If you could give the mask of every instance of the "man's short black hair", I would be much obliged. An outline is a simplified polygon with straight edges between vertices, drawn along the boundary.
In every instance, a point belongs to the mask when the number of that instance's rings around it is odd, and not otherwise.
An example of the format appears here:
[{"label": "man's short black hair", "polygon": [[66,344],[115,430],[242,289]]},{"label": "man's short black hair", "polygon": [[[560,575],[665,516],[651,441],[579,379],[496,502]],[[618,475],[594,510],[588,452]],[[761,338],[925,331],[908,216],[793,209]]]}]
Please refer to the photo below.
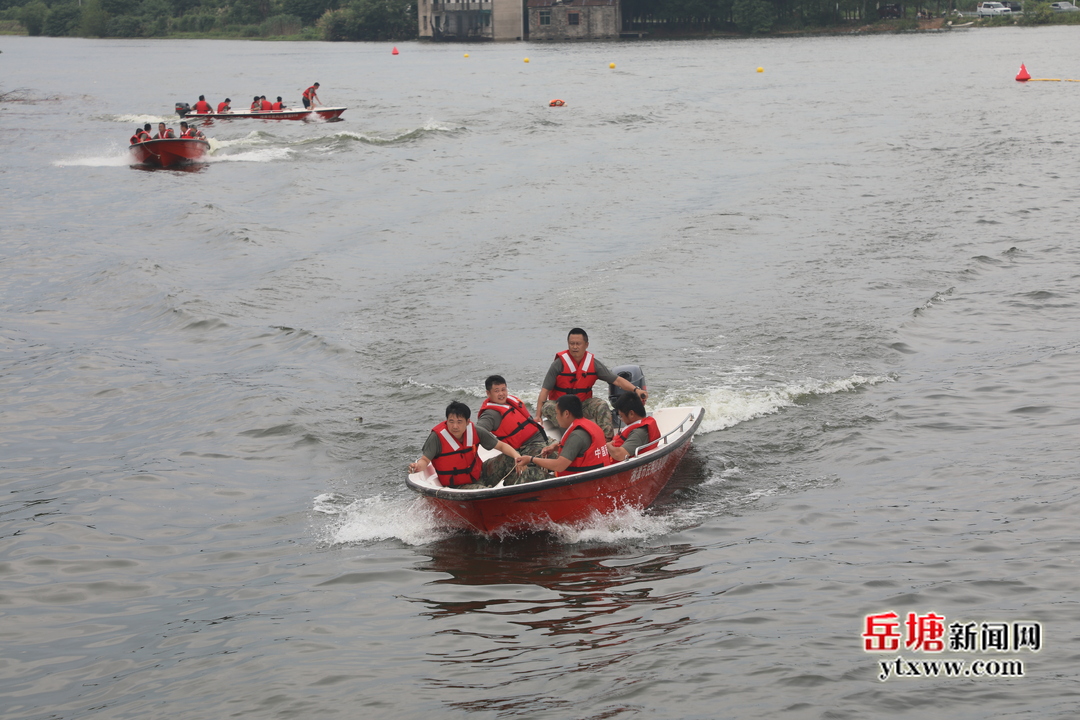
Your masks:
[{"label": "man's short black hair", "polygon": [[583,409],[581,400],[575,395],[563,395],[556,400],[557,409],[563,412],[569,412],[576,419],[581,419],[583,416]]},{"label": "man's short black hair", "polygon": [[619,396],[615,404],[615,409],[617,412],[630,413],[634,413],[640,417],[645,417],[647,413],[643,404],[636,392],[628,392]]},{"label": "man's short black hair", "polygon": [[277,96],[277,100],[278,102],[282,102],[282,98],[281,96]]},{"label": "man's short black hair", "polygon": [[150,131],[152,128],[151,123],[145,123],[143,129],[146,131]]},{"label": "man's short black hair", "polygon": [[506,380],[500,375],[490,375],[485,381],[485,390],[490,391],[494,385],[507,385]]},{"label": "man's short black hair", "polygon": [[468,420],[471,414],[471,411],[469,407],[460,401],[452,401],[446,408],[446,418],[448,419],[452,415]]},{"label": "man's short black hair", "polygon": [[571,329],[568,333],[568,340],[571,335],[580,335],[584,337],[585,342],[589,342],[588,335],[584,329],[577,327]]},{"label": "man's short black hair", "polygon": [[205,97],[204,95],[200,95],[199,98],[200,101],[205,101]]}]

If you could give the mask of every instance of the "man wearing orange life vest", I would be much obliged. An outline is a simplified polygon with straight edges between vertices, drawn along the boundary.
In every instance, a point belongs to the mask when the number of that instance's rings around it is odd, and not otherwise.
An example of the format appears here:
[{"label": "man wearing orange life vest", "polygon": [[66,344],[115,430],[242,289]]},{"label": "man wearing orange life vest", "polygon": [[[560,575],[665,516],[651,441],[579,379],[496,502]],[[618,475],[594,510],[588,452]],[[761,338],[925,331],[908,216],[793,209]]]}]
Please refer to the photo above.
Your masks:
[{"label": "man wearing orange life vest", "polygon": [[486,430],[477,427],[469,421],[471,410],[464,403],[453,401],[446,407],[446,420],[434,427],[424,444],[421,457],[407,467],[411,473],[421,472],[432,464],[442,485],[459,489],[479,489],[484,487],[480,482],[482,465],[477,448],[496,449],[516,460],[519,456],[518,452]]},{"label": "man wearing orange life vest", "polygon": [[[487,396],[478,412],[477,427],[487,430],[522,454],[535,455],[541,453],[547,442],[547,437],[541,425],[534,420],[529,410],[519,398],[509,394],[506,381],[502,376],[493,375],[486,378],[485,385]],[[507,455],[499,455],[484,461],[481,482],[490,488],[503,479],[505,486],[547,478],[546,472],[537,467],[530,467],[518,476],[510,477],[510,471],[514,469],[514,464]]]},{"label": "man wearing orange life vest", "polygon": [[545,406],[546,402],[569,394],[577,397],[582,401],[584,416],[600,426],[608,440],[613,436],[610,407],[605,399],[593,396],[592,387],[597,380],[601,380],[638,395],[644,402],[649,397],[646,390],[635,386],[627,379],[617,376],[588,351],[589,342],[587,333],[582,328],[574,328],[569,331],[567,339],[568,349],[557,354],[545,377],[538,397],[535,415],[538,422],[545,417],[554,424],[556,416],[554,405]]},{"label": "man wearing orange life vest", "polygon": [[[532,464],[553,472],[559,477],[608,466],[613,462],[608,450],[603,432],[597,424],[583,417],[582,403],[575,395],[563,395],[556,402],[556,416],[559,427],[564,429],[562,442],[551,445],[544,449],[540,456],[523,455],[516,460],[516,466],[520,471]],[[559,456],[552,458],[547,457],[557,452]]]},{"label": "man wearing orange life vest", "polygon": [[644,405],[636,394],[627,393],[622,395],[616,400],[615,409],[624,425],[623,429],[614,435],[613,440],[606,446],[614,461],[619,462],[635,455],[635,451],[644,452],[654,448],[661,435],[655,419],[647,416]]},{"label": "man wearing orange life vest", "polygon": [[206,114],[210,113],[212,109],[209,103],[205,100],[205,96],[201,95],[200,94],[198,102],[195,103],[194,108],[194,112],[198,114]]},{"label": "man wearing orange life vest", "polygon": [[217,109],[217,113],[226,113],[231,112],[231,98],[226,98],[223,102],[219,103]]},{"label": "man wearing orange life vest", "polygon": [[275,111],[279,111],[284,109],[284,105],[281,96],[277,96],[277,101],[273,103],[271,109]]},{"label": "man wearing orange life vest", "polygon": [[260,99],[261,110],[265,112],[273,110],[273,104],[264,96],[260,96],[259,101]]},{"label": "man wearing orange life vest", "polygon": [[160,122],[158,134],[153,139],[161,139],[174,138],[175,135],[171,128],[167,128],[164,122]]},{"label": "man wearing orange life vest", "polygon": [[306,109],[315,109],[317,103],[321,102],[318,97],[316,92],[320,85],[317,81],[304,92],[302,98],[303,104]]}]

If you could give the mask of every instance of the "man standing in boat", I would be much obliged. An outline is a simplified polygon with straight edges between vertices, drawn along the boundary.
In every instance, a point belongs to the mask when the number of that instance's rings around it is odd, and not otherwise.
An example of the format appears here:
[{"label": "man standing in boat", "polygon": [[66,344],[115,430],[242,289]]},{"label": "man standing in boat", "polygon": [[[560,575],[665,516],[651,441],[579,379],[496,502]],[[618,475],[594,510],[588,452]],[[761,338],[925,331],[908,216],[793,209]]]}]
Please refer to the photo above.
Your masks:
[{"label": "man standing in boat", "polygon": [[535,417],[538,422],[544,417],[554,424],[556,417],[555,405],[544,406],[548,400],[556,400],[567,395],[577,396],[582,402],[584,416],[601,427],[606,438],[610,440],[613,435],[610,406],[603,398],[593,397],[592,388],[597,380],[605,381],[640,397],[643,403],[649,396],[645,389],[636,387],[629,380],[615,375],[601,362],[588,352],[589,341],[586,331],[580,328],[574,328],[569,331],[567,339],[568,349],[557,354],[545,377],[538,398]]},{"label": "man standing in boat", "polygon": [[[515,396],[509,394],[506,381],[501,375],[492,375],[485,380],[486,398],[478,411],[477,427],[488,431],[522,454],[536,455],[541,453],[547,443],[547,436],[542,427],[533,417],[523,402]],[[526,469],[517,477],[508,477],[515,464],[505,455],[499,455],[484,462],[481,481],[487,487],[493,486],[505,478],[504,485],[510,485],[544,479],[547,473],[534,465]]]},{"label": "man standing in boat", "polygon": [[321,86],[317,81],[304,92],[302,98],[303,104],[306,109],[315,109],[317,103],[321,103],[321,101],[317,95],[317,89]]},{"label": "man standing in boat", "polygon": [[627,393],[620,396],[615,403],[615,409],[625,427],[614,435],[613,441],[607,444],[608,450],[616,463],[632,457],[639,448],[643,452],[654,448],[661,435],[655,419],[647,416],[645,408],[641,400],[636,394]]},{"label": "man standing in boat", "polygon": [[[544,448],[540,457],[523,455],[517,459],[515,464],[520,471],[532,464],[553,472],[559,477],[608,466],[613,462],[608,450],[603,432],[596,423],[583,417],[582,402],[575,395],[563,395],[556,402],[556,417],[559,427],[564,429],[563,441]],[[546,457],[558,451],[558,456],[554,458]]]},{"label": "man standing in boat", "polygon": [[411,473],[421,472],[432,464],[442,485],[459,489],[478,489],[485,487],[480,483],[482,464],[478,452],[478,446],[489,450],[493,448],[516,460],[520,456],[517,451],[488,431],[477,427],[469,419],[472,410],[462,402],[454,401],[446,407],[446,420],[434,427],[424,444],[421,457],[407,467]]}]

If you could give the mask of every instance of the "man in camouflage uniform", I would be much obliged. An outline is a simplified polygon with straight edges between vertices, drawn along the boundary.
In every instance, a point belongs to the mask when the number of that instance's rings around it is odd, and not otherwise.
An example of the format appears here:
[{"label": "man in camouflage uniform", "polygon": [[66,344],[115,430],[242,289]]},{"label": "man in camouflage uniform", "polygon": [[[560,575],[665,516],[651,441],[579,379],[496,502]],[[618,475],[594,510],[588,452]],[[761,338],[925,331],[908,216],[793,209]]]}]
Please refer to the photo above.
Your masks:
[{"label": "man in camouflage uniform", "polygon": [[[535,421],[522,401],[509,393],[505,379],[498,375],[491,375],[485,382],[487,397],[480,409],[476,423],[477,427],[488,431],[521,453],[539,455],[548,440],[542,427]],[[514,473],[514,460],[508,456],[501,454],[484,462],[480,483],[488,487],[496,486],[501,479],[505,486],[548,478],[549,474],[542,468],[535,466],[526,467],[520,474]]]}]

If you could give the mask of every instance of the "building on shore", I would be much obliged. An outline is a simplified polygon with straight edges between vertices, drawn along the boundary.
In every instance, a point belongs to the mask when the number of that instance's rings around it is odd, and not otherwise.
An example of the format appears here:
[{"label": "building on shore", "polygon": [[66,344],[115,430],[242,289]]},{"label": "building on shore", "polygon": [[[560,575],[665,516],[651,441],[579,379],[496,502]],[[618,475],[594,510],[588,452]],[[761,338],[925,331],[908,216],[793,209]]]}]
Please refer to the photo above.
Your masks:
[{"label": "building on shore", "polygon": [[533,40],[558,40],[619,39],[622,23],[620,0],[528,0],[528,39]]},{"label": "building on shore", "polygon": [[525,0],[418,0],[419,37],[428,39],[448,41],[492,40],[497,41],[522,40],[528,37],[524,7]]},{"label": "building on shore", "polygon": [[622,27],[621,0],[418,0],[419,36],[424,39],[447,41],[489,40],[493,41],[540,40],[562,41],[567,40],[618,39]]}]

